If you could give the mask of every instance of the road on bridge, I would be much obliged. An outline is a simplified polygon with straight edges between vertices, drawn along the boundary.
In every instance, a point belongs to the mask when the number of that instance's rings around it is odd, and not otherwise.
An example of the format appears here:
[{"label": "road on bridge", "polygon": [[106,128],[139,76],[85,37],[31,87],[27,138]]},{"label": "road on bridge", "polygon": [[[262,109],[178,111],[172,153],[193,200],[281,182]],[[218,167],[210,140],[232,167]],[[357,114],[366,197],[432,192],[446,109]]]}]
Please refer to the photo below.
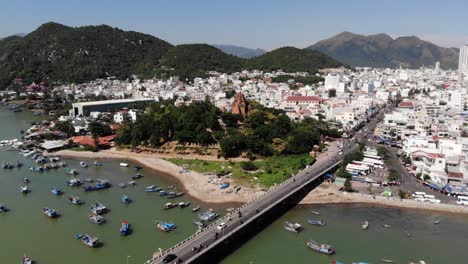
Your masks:
[{"label": "road on bridge", "polygon": [[[197,258],[198,255],[222,242],[223,240],[228,238],[230,235],[256,219],[258,215],[262,213],[267,209],[276,204],[282,201],[287,197],[301,189],[306,185],[331,169],[341,162],[343,156],[357,149],[357,144],[350,142],[344,142],[343,154],[331,156],[314,165],[309,167],[282,183],[272,190],[235,210],[227,215],[223,218],[215,222],[181,243],[146,262],[148,264],[164,263],[163,259],[171,254],[175,255],[177,258],[172,261],[166,263],[189,263]],[[365,126],[366,128],[375,127],[375,120],[373,120]],[[225,227],[221,229],[218,227],[220,223],[224,223]]]}]

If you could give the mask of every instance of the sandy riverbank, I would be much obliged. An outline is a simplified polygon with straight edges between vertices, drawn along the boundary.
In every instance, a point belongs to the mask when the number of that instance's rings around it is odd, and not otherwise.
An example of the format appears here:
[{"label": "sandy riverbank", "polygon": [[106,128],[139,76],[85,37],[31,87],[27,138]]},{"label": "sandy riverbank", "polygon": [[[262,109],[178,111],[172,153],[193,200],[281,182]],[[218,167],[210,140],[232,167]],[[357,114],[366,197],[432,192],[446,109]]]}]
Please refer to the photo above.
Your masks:
[{"label": "sandy riverbank", "polygon": [[[220,186],[208,183],[208,177],[194,171],[186,173],[179,173],[183,168],[168,161],[162,158],[173,158],[165,155],[142,153],[137,153],[126,150],[117,150],[113,148],[108,150],[104,150],[97,152],[85,152],[66,150],[56,152],[50,155],[72,158],[105,159],[128,160],[137,162],[156,171],[176,178],[180,182],[187,194],[201,201],[208,203],[245,203],[264,193],[258,188],[243,187],[238,193],[230,193],[226,190],[220,190]],[[189,159],[194,157],[185,157]]]},{"label": "sandy riverbank", "polygon": [[[210,203],[246,203],[250,201],[254,198],[265,193],[259,188],[252,188],[243,186],[240,192],[236,194],[227,192],[226,190],[220,190],[219,185],[208,183],[208,177],[194,171],[186,173],[179,173],[183,168],[162,158],[169,158],[158,154],[137,153],[126,150],[109,149],[98,152],[81,152],[66,150],[60,151],[52,154],[58,156],[72,158],[105,159],[128,160],[138,162],[144,166],[169,176],[174,177],[180,182],[187,194],[203,202]],[[409,200],[401,200],[397,198],[392,198],[388,199],[381,196],[374,196],[359,194],[351,194],[340,192],[335,185],[327,183],[323,183],[307,195],[300,203],[302,205],[325,204],[341,204],[345,203],[368,204],[423,210],[428,210],[468,214],[468,207],[456,206],[454,205],[421,203]],[[321,162],[319,157],[317,163]],[[185,157],[189,159],[194,157]]]},{"label": "sandy riverbank", "polygon": [[300,203],[302,205],[325,204],[341,204],[345,203],[366,204],[373,204],[377,205],[395,207],[411,209],[436,211],[460,214],[468,214],[468,207],[448,204],[433,204],[417,202],[413,200],[401,199],[394,197],[387,198],[382,196],[377,195],[374,197],[371,195],[346,193],[338,191],[338,187],[329,183],[323,183],[307,195]]}]

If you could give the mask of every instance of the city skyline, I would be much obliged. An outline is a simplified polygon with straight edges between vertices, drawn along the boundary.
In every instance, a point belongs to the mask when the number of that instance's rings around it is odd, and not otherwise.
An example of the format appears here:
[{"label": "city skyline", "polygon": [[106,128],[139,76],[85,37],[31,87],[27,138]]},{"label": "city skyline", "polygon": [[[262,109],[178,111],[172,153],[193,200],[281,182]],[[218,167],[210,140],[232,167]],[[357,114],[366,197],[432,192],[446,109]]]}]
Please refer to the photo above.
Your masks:
[{"label": "city skyline", "polygon": [[[336,0],[324,2],[312,3],[302,0],[296,0],[285,3],[260,1],[248,2],[243,0],[232,3],[219,3],[211,0],[199,1],[195,3],[184,1],[160,1],[147,3],[143,0],[130,2],[120,1],[101,1],[97,3],[85,1],[72,1],[65,3],[55,0],[39,3],[29,0],[2,3],[0,14],[0,38],[15,34],[31,32],[42,24],[51,21],[70,26],[81,26],[106,24],[111,26],[150,34],[174,44],[196,43],[225,44],[270,50],[284,46],[292,46],[303,48],[344,31],[367,35],[385,33],[393,37],[413,35],[441,46],[458,48],[468,43],[468,29],[462,26],[464,21],[463,11],[468,4],[455,0],[446,1],[443,5],[435,1],[413,1],[409,3],[401,1],[383,1],[377,5],[371,1],[366,0],[350,3]],[[424,10],[420,10],[424,3]],[[16,14],[12,19],[11,14]]]}]

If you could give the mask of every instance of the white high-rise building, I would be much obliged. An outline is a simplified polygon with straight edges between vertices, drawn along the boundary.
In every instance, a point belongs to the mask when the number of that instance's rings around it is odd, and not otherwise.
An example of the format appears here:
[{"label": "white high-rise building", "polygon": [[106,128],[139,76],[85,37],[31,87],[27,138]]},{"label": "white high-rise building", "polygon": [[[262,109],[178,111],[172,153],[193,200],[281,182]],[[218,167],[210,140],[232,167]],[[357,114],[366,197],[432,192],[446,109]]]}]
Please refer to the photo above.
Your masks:
[{"label": "white high-rise building", "polygon": [[339,87],[340,80],[340,76],[339,75],[335,75],[327,74],[329,75],[325,76],[325,88],[326,90],[333,89],[338,89]]},{"label": "white high-rise building", "polygon": [[459,59],[459,66],[458,68],[459,72],[468,72],[468,45],[464,45],[464,46],[460,48]]},{"label": "white high-rise building", "polygon": [[435,65],[435,69],[434,70],[436,74],[439,74],[440,72],[440,63],[438,60]]}]

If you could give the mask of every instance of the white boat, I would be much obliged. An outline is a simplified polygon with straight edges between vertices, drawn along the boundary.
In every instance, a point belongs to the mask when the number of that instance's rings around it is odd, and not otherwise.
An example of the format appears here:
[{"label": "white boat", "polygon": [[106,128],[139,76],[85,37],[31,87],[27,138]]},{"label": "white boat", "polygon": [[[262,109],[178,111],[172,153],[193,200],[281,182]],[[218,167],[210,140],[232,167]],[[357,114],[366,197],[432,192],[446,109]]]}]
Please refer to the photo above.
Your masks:
[{"label": "white boat", "polygon": [[92,223],[100,225],[100,224],[104,223],[105,220],[104,219],[102,216],[94,213],[90,213],[92,214],[89,214],[89,218]]},{"label": "white boat", "polygon": [[369,224],[368,221],[364,221],[362,224],[362,230],[364,230],[368,229]]},{"label": "white boat", "polygon": [[123,167],[127,167],[130,165],[127,163],[120,163],[120,166]]},{"label": "white boat", "polygon": [[80,200],[80,198],[76,196],[71,196],[67,198],[72,204],[79,205],[83,204],[84,202]]},{"label": "white boat", "polygon": [[297,233],[301,231],[303,229],[301,225],[298,223],[292,223],[288,221],[286,221],[283,227],[284,227],[284,229],[288,231]]},{"label": "white boat", "polygon": [[96,214],[103,214],[107,212],[108,210],[106,206],[97,202],[91,207],[91,211]]},{"label": "white boat", "polygon": [[320,215],[320,213],[316,211],[312,211],[311,213],[315,215]]},{"label": "white boat", "polygon": [[32,259],[29,257],[25,255],[24,255],[22,259],[22,264],[32,264]]},{"label": "white boat", "polygon": [[94,248],[98,246],[99,244],[98,238],[97,237],[93,238],[90,236],[86,234],[81,238],[81,239],[85,245],[87,245],[89,247]]},{"label": "white boat", "polygon": [[391,228],[391,226],[386,224],[383,224],[383,227],[387,228]]},{"label": "white boat", "polygon": [[29,191],[28,186],[24,185],[26,186],[21,186],[20,191],[22,193],[28,193]]},{"label": "white boat", "polygon": [[335,249],[331,246],[327,244],[320,244],[312,240],[311,240],[305,244],[311,249],[317,252],[328,255],[332,255],[335,254]]},{"label": "white boat", "polygon": [[88,167],[88,164],[86,162],[82,161],[81,160],[80,165],[81,167],[86,168]]}]

